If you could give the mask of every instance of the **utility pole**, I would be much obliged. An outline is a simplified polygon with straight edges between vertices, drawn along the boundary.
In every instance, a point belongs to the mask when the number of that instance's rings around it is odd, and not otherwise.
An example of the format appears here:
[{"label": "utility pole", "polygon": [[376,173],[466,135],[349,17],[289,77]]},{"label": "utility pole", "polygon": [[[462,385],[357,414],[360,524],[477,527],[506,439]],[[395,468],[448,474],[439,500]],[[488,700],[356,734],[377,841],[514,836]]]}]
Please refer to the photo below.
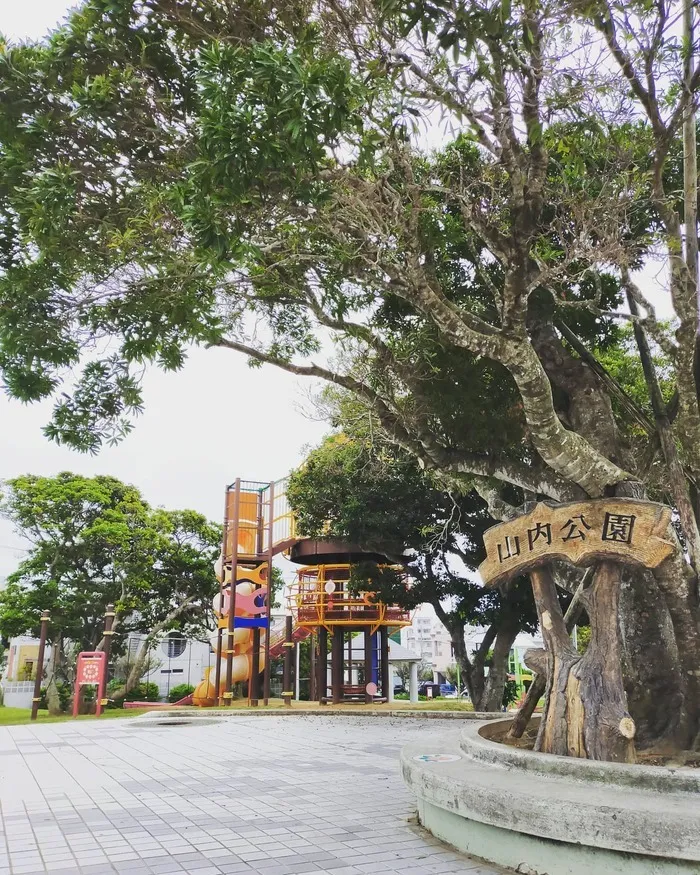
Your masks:
[{"label": "utility pole", "polygon": [[31,712],[31,721],[37,720],[39,704],[41,695],[41,684],[43,673],[44,656],[47,634],[48,624],[50,620],[50,615],[48,610],[44,610],[41,617],[40,639],[36,670],[35,686]]},{"label": "utility pole", "polygon": [[104,676],[101,690],[98,689],[97,694],[101,701],[102,708],[108,704],[107,695],[107,687],[109,680],[109,661],[111,652],[112,638],[114,634],[113,628],[116,615],[114,608],[114,604],[109,603],[106,608],[103,634],[105,641],[104,645],[105,661]]}]

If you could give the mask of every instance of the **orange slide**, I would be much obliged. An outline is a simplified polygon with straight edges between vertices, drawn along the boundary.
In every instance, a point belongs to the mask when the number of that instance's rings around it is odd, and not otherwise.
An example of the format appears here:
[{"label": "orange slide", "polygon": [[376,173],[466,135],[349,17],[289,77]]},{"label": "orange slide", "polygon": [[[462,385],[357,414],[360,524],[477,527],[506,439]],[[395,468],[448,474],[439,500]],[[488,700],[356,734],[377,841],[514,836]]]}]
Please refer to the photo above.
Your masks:
[{"label": "orange slide", "polygon": [[[261,573],[266,574],[266,566],[253,569],[239,568],[237,576],[240,582],[236,585],[236,596],[235,617],[252,618],[260,615],[266,610],[267,584],[262,578]],[[218,626],[222,631],[220,652],[218,631],[211,636],[210,642],[216,657],[221,660],[220,683],[219,696],[225,691],[227,649],[228,645],[228,618],[230,610],[230,578],[224,583],[223,598],[217,594],[213,601],[214,611],[218,621]],[[252,666],[251,652],[253,640],[253,630],[249,628],[235,628],[233,636],[233,668],[232,681],[236,683],[249,680]],[[215,687],[216,665],[205,669],[205,676],[193,693],[193,704],[201,707],[214,706],[218,699]],[[264,648],[261,643],[260,654],[260,671],[264,669]],[[263,643],[266,630],[261,630],[261,640]]]}]

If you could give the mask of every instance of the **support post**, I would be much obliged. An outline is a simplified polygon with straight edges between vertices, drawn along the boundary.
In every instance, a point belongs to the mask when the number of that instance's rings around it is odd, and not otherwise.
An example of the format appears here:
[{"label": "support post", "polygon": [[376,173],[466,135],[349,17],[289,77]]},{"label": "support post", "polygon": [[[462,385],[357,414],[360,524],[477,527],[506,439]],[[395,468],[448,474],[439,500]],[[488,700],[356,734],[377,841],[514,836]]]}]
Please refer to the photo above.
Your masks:
[{"label": "support post", "polygon": [[97,696],[100,702],[101,707],[106,707],[108,702],[107,697],[107,689],[109,670],[109,662],[111,651],[112,638],[114,634],[113,628],[116,615],[114,608],[114,604],[109,603],[106,608],[103,634],[105,639],[103,651],[105,654],[105,664],[101,687],[97,691]]},{"label": "support post", "polygon": [[222,634],[222,628],[218,625],[217,632],[217,644],[215,656],[216,661],[215,670],[215,677],[214,686],[215,690],[214,697],[217,705],[221,705],[220,687],[221,685],[221,670],[222,648],[223,635]]},{"label": "support post", "polygon": [[43,672],[43,667],[48,625],[50,618],[49,610],[44,610],[41,617],[40,638],[36,669],[36,675],[34,693],[31,712],[31,721],[37,720],[41,691],[41,683]]},{"label": "support post", "polygon": [[336,625],[333,630],[332,667],[331,674],[332,696],[332,701],[333,705],[341,703],[342,693],[344,669],[344,628]]},{"label": "support post", "polygon": [[389,638],[387,625],[380,627],[381,657],[380,663],[381,669],[381,692],[383,697],[390,701],[393,699],[393,685],[391,682],[391,675],[389,661]]},{"label": "support post", "polygon": [[[226,662],[225,690],[223,705],[230,705],[232,700],[234,639],[238,552],[239,525],[240,519],[240,492],[241,480],[237,477],[234,487],[233,518],[231,526],[232,531],[231,564],[231,574],[229,608],[227,631]],[[225,556],[223,570],[225,575]]]},{"label": "support post", "polygon": [[[371,626],[366,626],[364,630],[364,684],[366,688],[369,683],[373,681],[373,638]],[[368,705],[373,702],[374,697],[365,690],[365,701]]]},{"label": "support post", "polygon": [[418,703],[418,663],[415,661],[410,662],[409,689],[409,698],[411,703]]},{"label": "support post", "polygon": [[319,704],[325,704],[327,688],[327,666],[328,632],[326,627],[320,625],[318,633],[318,652],[317,675],[317,693]]},{"label": "support post", "polygon": [[[229,487],[227,487],[225,494],[225,501],[221,557],[221,578],[219,584],[219,599],[220,611],[223,605],[226,565],[227,542],[229,527]],[[217,648],[216,655],[217,663],[215,669],[215,700],[217,705],[222,705],[221,690],[221,663],[223,656],[223,639],[222,628],[218,624],[219,618],[217,618]]]},{"label": "support post", "polygon": [[[269,704],[270,692],[270,657],[271,621],[271,609],[273,600],[272,587],[272,577],[273,567],[272,562],[274,554],[273,547],[274,492],[274,482],[270,481],[268,488],[267,557],[267,576],[268,586],[266,604],[267,629],[265,635],[264,656],[263,701],[265,706]],[[264,507],[261,493],[261,515],[264,516]],[[261,546],[261,552],[264,552],[264,542]]]},{"label": "support post", "polygon": [[253,628],[253,640],[251,660],[251,668],[249,680],[249,705],[256,708],[259,704],[260,690],[260,628]]},{"label": "support post", "polygon": [[372,675],[371,679],[377,686],[379,688],[381,682],[379,661],[380,659],[380,634],[377,630],[371,637],[372,670]]},{"label": "support post", "polygon": [[283,688],[282,695],[285,707],[291,707],[291,701],[293,693],[291,689],[291,683],[292,661],[294,644],[292,640],[292,615],[285,616],[285,644],[283,676]]},{"label": "support post", "polygon": [[301,642],[297,641],[294,648],[295,658],[294,687],[295,696],[294,697],[296,701],[300,701],[300,648]]},{"label": "support post", "polygon": [[309,701],[316,701],[318,697],[317,692],[317,668],[316,651],[318,638],[317,635],[312,632],[310,639],[310,667],[309,690]]}]

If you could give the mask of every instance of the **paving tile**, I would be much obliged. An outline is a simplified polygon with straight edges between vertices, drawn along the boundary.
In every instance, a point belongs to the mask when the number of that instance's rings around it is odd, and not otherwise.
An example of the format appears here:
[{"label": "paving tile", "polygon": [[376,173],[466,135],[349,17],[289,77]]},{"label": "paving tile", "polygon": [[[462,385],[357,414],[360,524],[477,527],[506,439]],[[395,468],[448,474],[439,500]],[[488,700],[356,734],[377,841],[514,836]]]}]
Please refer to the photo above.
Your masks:
[{"label": "paving tile", "polygon": [[[340,720],[322,717],[286,719],[269,717],[177,729],[162,727],[139,728],[137,723],[70,723],[45,726],[3,728],[2,764],[9,764],[12,779],[0,785],[0,875],[31,875],[35,872],[77,875],[312,875],[439,875],[462,872],[466,875],[499,875],[504,871],[456,853],[411,824],[416,804],[401,780],[397,763],[400,746],[421,732],[439,732],[454,725],[445,721]],[[33,777],[42,774],[41,787]]]}]

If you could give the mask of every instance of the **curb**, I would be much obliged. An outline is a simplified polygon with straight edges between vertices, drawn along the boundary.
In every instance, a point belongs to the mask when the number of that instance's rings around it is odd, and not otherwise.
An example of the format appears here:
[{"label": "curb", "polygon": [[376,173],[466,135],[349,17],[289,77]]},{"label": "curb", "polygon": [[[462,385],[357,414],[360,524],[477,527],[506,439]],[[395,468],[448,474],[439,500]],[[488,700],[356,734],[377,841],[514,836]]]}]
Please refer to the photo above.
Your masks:
[{"label": "curb", "polygon": [[370,711],[344,710],[301,710],[276,708],[263,710],[250,709],[212,710],[204,710],[196,712],[171,709],[153,709],[135,719],[153,719],[188,718],[194,721],[203,720],[240,719],[250,717],[282,716],[289,717],[349,717],[353,718],[372,717],[382,717],[472,720],[482,721],[502,718],[503,714],[499,712],[481,712],[402,710],[374,710]]},{"label": "curb", "polygon": [[[440,734],[424,733],[402,748],[400,757],[403,780],[417,797],[421,823],[434,835],[466,853],[517,869],[522,860],[528,860],[528,872],[557,875],[587,875],[598,872],[624,875],[695,875],[700,871],[700,842],[697,826],[700,821],[700,796],[697,776],[657,767],[584,760],[519,750],[482,738],[479,725],[443,730]],[[526,763],[514,763],[521,753]]]}]

